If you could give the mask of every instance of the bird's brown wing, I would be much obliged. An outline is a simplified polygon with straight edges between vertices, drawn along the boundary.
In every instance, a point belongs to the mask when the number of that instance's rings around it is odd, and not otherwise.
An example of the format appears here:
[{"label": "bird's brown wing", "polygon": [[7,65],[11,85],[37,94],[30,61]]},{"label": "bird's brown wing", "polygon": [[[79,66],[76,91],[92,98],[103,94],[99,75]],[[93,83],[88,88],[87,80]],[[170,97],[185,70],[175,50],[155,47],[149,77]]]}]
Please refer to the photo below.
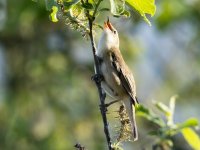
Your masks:
[{"label": "bird's brown wing", "polygon": [[[137,103],[138,103],[136,96],[135,85],[133,76],[129,70],[127,65],[125,63],[122,57],[120,57],[121,55],[122,54],[116,55],[115,56],[116,50],[115,53],[113,52],[110,53],[111,56],[111,60],[113,68],[115,69],[118,75],[118,77],[119,77],[124,88],[131,98],[134,105]],[[123,66],[123,67],[120,66],[124,65]],[[125,64],[122,64],[123,63]]]}]

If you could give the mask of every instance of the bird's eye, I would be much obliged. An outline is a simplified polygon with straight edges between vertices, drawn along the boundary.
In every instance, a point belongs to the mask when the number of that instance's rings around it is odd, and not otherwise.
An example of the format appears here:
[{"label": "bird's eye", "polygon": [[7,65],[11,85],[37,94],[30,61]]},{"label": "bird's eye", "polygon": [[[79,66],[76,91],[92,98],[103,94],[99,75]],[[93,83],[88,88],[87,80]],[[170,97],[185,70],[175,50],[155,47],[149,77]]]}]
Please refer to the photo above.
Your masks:
[{"label": "bird's eye", "polygon": [[113,32],[115,35],[117,33],[115,29]]}]

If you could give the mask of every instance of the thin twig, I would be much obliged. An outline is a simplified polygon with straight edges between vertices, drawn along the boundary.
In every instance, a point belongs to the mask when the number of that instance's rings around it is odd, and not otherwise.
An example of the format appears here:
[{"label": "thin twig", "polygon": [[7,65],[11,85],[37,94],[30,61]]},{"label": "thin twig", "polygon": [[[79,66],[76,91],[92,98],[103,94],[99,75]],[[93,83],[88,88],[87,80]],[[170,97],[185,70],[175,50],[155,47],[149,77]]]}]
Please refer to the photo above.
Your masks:
[{"label": "thin twig", "polygon": [[100,4],[103,0],[98,0],[98,1],[95,8],[93,15],[93,19],[94,18],[97,12],[98,8]]},{"label": "thin twig", "polygon": [[[109,150],[112,150],[111,143],[110,132],[109,134],[108,123],[106,113],[107,109],[105,105],[105,101],[106,95],[101,86],[101,81],[99,80],[95,80],[96,85],[98,90],[100,101],[100,107],[101,115],[103,120],[104,128],[104,133],[105,133],[108,146]],[[97,56],[96,55],[96,47],[93,34],[93,25],[97,11],[99,6],[102,1],[103,0],[98,0],[97,4],[96,4],[94,12],[92,16],[90,15],[88,10],[86,11],[86,15],[88,19],[89,27],[89,35],[92,47],[93,54],[95,67],[96,72],[94,72],[98,75],[100,75],[100,64]],[[82,0],[82,4],[83,2],[83,0]]]}]

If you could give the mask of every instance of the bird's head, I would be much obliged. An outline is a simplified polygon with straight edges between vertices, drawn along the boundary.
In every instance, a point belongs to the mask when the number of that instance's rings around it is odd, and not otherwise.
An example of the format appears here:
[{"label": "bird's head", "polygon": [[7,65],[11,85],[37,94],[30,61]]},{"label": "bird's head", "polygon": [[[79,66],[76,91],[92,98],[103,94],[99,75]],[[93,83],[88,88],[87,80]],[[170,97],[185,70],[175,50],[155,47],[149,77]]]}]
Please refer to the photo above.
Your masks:
[{"label": "bird's head", "polygon": [[108,22],[104,22],[104,27],[103,32],[100,39],[99,44],[99,48],[104,48],[109,49],[115,47],[115,48],[119,48],[119,39],[117,30],[115,29],[111,23],[110,24],[109,17],[107,21]]}]

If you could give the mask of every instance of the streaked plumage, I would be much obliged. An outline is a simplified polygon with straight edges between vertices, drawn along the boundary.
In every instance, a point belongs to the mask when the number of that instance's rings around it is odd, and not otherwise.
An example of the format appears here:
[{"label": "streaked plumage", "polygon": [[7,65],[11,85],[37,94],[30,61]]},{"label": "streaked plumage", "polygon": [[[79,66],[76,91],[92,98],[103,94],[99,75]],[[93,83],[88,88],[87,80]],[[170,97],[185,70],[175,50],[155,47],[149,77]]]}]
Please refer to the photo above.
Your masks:
[{"label": "streaked plumage", "polygon": [[119,49],[119,39],[118,34],[116,30],[111,24],[109,21],[108,22],[104,24],[104,30],[101,37],[98,48],[97,52],[97,56],[100,58],[101,62],[101,67],[100,65],[101,72],[104,78],[104,81],[102,81],[102,86],[107,93],[114,99],[117,100],[121,100],[124,104],[129,117],[131,123],[133,136],[133,140],[137,140],[138,137],[136,124],[135,119],[135,106],[137,102],[136,95],[136,90],[134,78],[129,68],[126,64]]}]

